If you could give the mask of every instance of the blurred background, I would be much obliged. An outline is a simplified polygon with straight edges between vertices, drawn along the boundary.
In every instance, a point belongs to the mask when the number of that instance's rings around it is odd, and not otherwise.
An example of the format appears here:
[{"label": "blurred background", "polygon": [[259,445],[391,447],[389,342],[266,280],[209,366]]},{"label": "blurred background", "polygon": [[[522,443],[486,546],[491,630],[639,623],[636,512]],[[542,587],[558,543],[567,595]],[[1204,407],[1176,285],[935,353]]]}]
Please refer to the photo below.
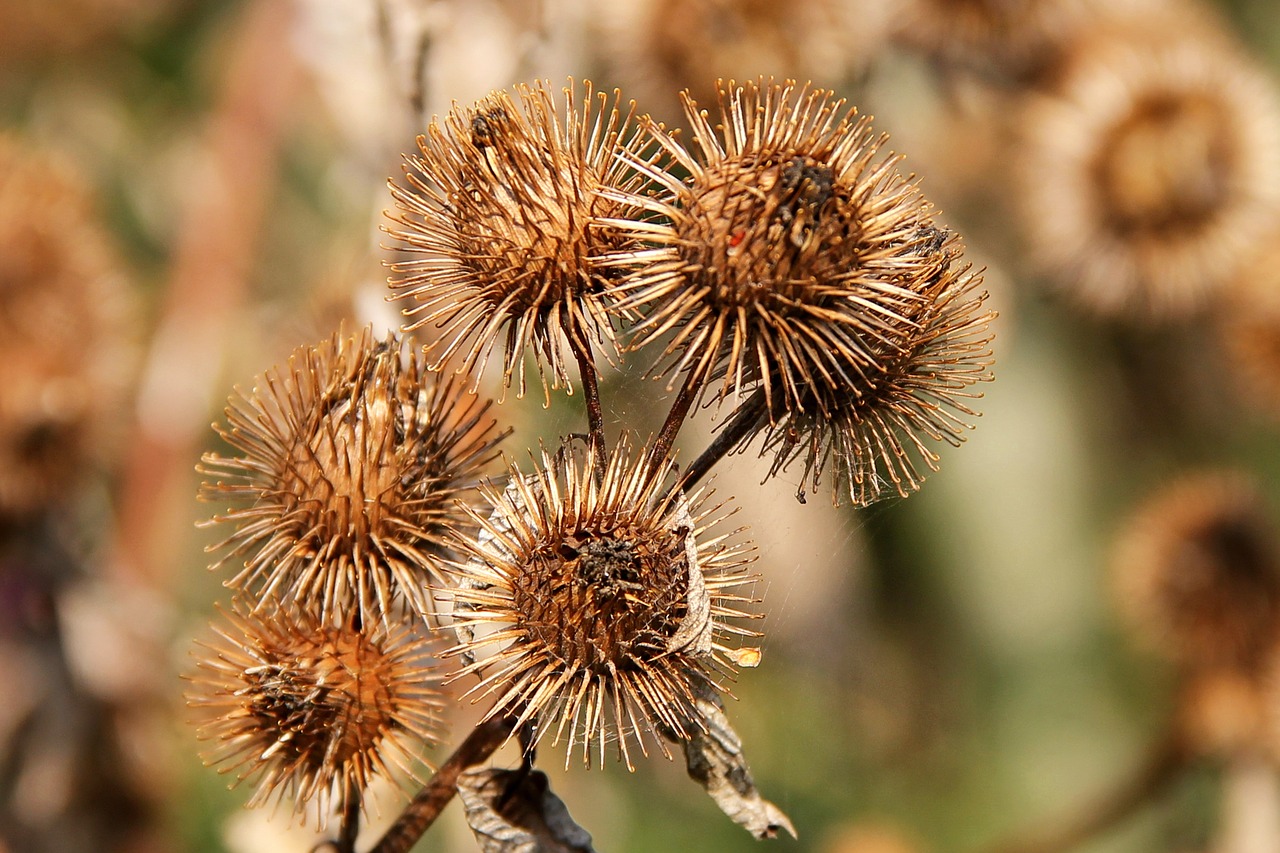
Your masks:
[{"label": "blurred background", "polygon": [[[977,426],[916,495],[859,509],[795,500],[798,469],[762,484],[768,461],[735,456],[714,481],[759,545],[766,615],[763,664],[741,675],[729,708],[762,793],[789,814],[800,835],[766,843],[772,848],[847,853],[993,850],[1280,851],[1280,808],[1272,730],[1280,731],[1269,665],[1193,667],[1162,634],[1124,576],[1115,545],[1149,497],[1194,470],[1232,468],[1254,482],[1268,542],[1280,500],[1280,58],[1280,6],[1272,0],[616,0],[54,0],[5,0],[0,7],[0,774],[0,851],[308,851],[316,839],[282,811],[241,809],[248,794],[202,764],[178,677],[224,590],[204,551],[218,536],[195,525],[220,508],[196,502],[200,454],[221,447],[212,429],[231,390],[340,328],[399,325],[386,295],[386,186],[430,117],[520,81],[587,77],[679,127],[679,89],[713,107],[716,77],[813,79],[869,113],[980,267],[995,310],[995,382],[984,385]],[[547,771],[574,815],[604,851],[758,849],[687,780],[682,764],[656,758],[626,769]],[[507,454],[582,427],[579,400],[505,401],[501,416],[518,428]],[[662,389],[617,370],[603,389],[608,430],[641,426]],[[471,850],[476,846],[455,805],[416,850]],[[683,437],[694,453],[715,425],[705,414]],[[1078,845],[1053,840],[1056,827],[1084,826]]]}]

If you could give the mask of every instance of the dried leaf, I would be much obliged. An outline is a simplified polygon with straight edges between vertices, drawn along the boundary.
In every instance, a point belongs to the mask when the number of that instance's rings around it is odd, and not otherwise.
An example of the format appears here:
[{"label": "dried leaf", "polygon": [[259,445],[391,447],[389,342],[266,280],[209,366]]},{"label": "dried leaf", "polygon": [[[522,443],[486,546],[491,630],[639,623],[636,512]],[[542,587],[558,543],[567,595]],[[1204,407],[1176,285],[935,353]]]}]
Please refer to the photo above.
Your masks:
[{"label": "dried leaf", "polygon": [[742,753],[742,741],[728,720],[718,696],[709,685],[705,685],[695,700],[702,717],[702,728],[690,726],[691,736],[687,739],[670,738],[680,743],[685,752],[688,772],[691,778],[700,783],[724,813],[759,839],[775,838],[781,828],[796,838],[795,829],[787,816],[772,803],[762,798],[755,785]]},{"label": "dried leaf", "polygon": [[590,834],[575,823],[564,804],[550,789],[546,775],[536,770],[507,770],[495,768],[481,768],[465,771],[458,781],[458,790],[466,811],[466,817],[484,853],[594,853]]},{"label": "dried leaf", "polygon": [[685,652],[693,655],[706,656],[712,651],[713,629],[710,598],[698,560],[698,550],[695,535],[696,525],[690,512],[687,499],[681,494],[671,526],[672,531],[684,535],[684,542],[688,577],[686,614],[677,630],[667,642],[667,651],[672,652]]}]

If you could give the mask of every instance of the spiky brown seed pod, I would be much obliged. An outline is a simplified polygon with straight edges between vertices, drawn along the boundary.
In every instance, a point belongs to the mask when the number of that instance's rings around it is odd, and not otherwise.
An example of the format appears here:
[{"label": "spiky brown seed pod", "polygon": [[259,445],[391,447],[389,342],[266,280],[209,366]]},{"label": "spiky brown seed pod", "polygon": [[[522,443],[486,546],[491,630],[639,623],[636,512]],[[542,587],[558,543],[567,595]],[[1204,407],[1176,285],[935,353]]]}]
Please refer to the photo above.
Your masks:
[{"label": "spiky brown seed pod", "polygon": [[430,642],[407,626],[365,622],[362,627],[334,626],[293,607],[276,607],[267,619],[231,611],[213,626],[218,637],[195,647],[196,666],[187,695],[188,705],[199,712],[199,738],[213,742],[205,763],[257,785],[248,806],[289,799],[298,813],[314,804],[323,823],[334,801],[363,791],[375,776],[392,776],[395,770],[412,777],[424,749],[440,740],[442,703]]},{"label": "spiky brown seed pod", "polygon": [[764,438],[761,455],[772,456],[770,477],[802,458],[804,471],[796,495],[803,501],[807,488],[818,489],[824,473],[830,473],[833,501],[839,505],[846,497],[859,507],[891,495],[906,496],[921,486],[925,469],[936,472],[940,458],[930,444],[941,442],[958,447],[978,414],[969,403],[982,396],[971,386],[992,379],[989,323],[994,314],[982,310],[986,294],[980,291],[981,277],[966,268],[952,269],[950,261],[962,253],[957,235],[926,228],[916,245],[919,252],[934,253],[942,260],[931,282],[916,291],[923,299],[903,314],[912,331],[900,340],[900,349],[885,351],[877,361],[878,370],[846,388],[821,382],[807,384],[803,407],[779,409],[763,426]]},{"label": "spiky brown seed pod", "polygon": [[714,683],[716,669],[729,675],[735,663],[754,665],[757,650],[729,647],[730,637],[756,635],[734,621],[748,618],[743,587],[755,581],[745,568],[753,557],[748,545],[726,543],[727,534],[710,531],[723,517],[718,507],[706,508],[700,499],[664,493],[643,454],[633,454],[624,440],[609,454],[602,481],[596,483],[594,453],[542,454],[541,469],[527,477],[513,467],[507,489],[485,488],[490,511],[477,513],[482,535],[465,544],[469,555],[456,591],[459,644],[449,652],[470,660],[455,677],[475,672],[483,676],[469,695],[494,698],[488,715],[509,714],[535,725],[535,743],[550,734],[554,744],[567,739],[567,762],[580,747],[585,763],[604,762],[607,742],[616,739],[619,757],[631,767],[631,741],[646,755],[645,737],[660,729],[684,738],[700,726],[694,700],[700,686]]},{"label": "spiky brown seed pod", "polygon": [[1243,261],[1264,238],[1280,204],[1280,107],[1272,81],[1218,33],[1190,26],[1157,26],[1145,23],[1102,30],[1081,40],[1044,93],[1031,101],[1022,119],[1022,159],[1019,180],[1027,240],[1032,257],[1066,295],[1097,315],[1162,319],[1188,315],[1235,274]]},{"label": "spiky brown seed pod", "polygon": [[68,498],[88,472],[105,460],[118,427],[136,358],[136,308],[117,257],[95,212],[83,178],[69,162],[27,148],[17,139],[0,134],[0,516],[25,516]]},{"label": "spiky brown seed pod", "polygon": [[474,485],[500,437],[486,416],[489,403],[437,379],[393,334],[377,344],[368,328],[359,334],[296,350],[287,364],[260,377],[251,392],[232,395],[220,434],[241,456],[205,455],[201,471],[221,479],[202,485],[204,500],[230,500],[241,504],[207,523],[236,528],[225,540],[209,549],[226,551],[215,567],[243,556],[244,568],[227,584],[262,598],[288,599],[342,624],[353,609],[375,621],[393,614],[404,600],[422,613],[432,609],[428,581],[439,580],[450,529],[467,521],[455,501]]},{"label": "spiky brown seed pod", "polygon": [[793,84],[751,83],[739,86],[731,82],[720,89],[721,139],[707,115],[686,97],[685,106],[693,131],[696,155],[656,126],[651,131],[688,179],[653,170],[667,192],[646,203],[670,225],[646,223],[639,227],[665,252],[652,263],[635,271],[619,285],[620,309],[643,309],[647,315],[635,327],[632,349],[665,340],[659,372],[724,375],[716,396],[723,399],[754,380],[762,381],[772,409],[777,396],[788,406],[801,406],[812,383],[846,386],[878,371],[880,355],[896,350],[924,296],[916,292],[937,276],[938,256],[919,250],[921,228],[931,225],[931,209],[912,182],[898,172],[896,156],[877,157],[884,138],[874,138],[868,121],[827,91]]},{"label": "spiky brown seed pod", "polygon": [[505,92],[495,92],[468,108],[454,108],[442,122],[433,121],[406,169],[405,185],[390,185],[399,211],[390,216],[398,225],[388,230],[411,258],[393,263],[392,289],[413,301],[406,330],[433,327],[439,330],[433,368],[460,354],[460,370],[481,374],[498,339],[505,339],[502,373],[505,388],[515,379],[519,395],[525,392],[524,358],[534,355],[545,391],[548,371],[554,384],[569,387],[574,354],[565,352],[566,343],[583,352],[595,342],[612,346],[614,332],[605,309],[610,282],[641,247],[638,241],[623,239],[606,220],[629,215],[629,206],[601,193],[613,189],[639,190],[644,181],[617,156],[625,148],[644,161],[643,139],[631,125],[631,110],[621,111],[618,94],[594,93],[589,82],[565,88],[561,106],[545,83],[516,87],[518,101]]},{"label": "spiky brown seed pod", "polygon": [[1149,497],[1119,532],[1112,553],[1112,570],[1121,608],[1148,645],[1185,668],[1252,668],[1274,640],[1280,609],[1280,543],[1257,486],[1243,473],[1216,470],[1187,475]]}]

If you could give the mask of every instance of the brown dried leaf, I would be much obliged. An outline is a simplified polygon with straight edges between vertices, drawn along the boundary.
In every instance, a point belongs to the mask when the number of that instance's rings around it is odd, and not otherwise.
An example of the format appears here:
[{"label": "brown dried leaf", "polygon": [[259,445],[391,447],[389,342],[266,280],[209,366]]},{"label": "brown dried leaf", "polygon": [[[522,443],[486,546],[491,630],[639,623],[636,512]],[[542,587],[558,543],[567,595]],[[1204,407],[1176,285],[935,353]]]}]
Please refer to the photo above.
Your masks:
[{"label": "brown dried leaf", "polygon": [[465,771],[458,781],[458,790],[466,812],[466,817],[484,853],[595,853],[590,834],[575,823],[564,804],[550,789],[547,776],[539,771],[507,770],[496,768],[481,768]]},{"label": "brown dried leaf", "polygon": [[672,652],[686,652],[693,655],[704,656],[710,654],[712,647],[713,631],[710,598],[698,560],[698,549],[694,533],[696,525],[690,511],[687,499],[681,494],[671,526],[673,532],[683,534],[688,577],[686,614],[678,629],[667,642],[667,651]]},{"label": "brown dried leaf", "polygon": [[771,802],[762,798],[756,787],[742,752],[742,741],[729,722],[718,696],[707,684],[696,697],[696,705],[701,714],[701,726],[690,726],[691,735],[687,740],[673,739],[680,743],[685,752],[688,772],[691,778],[700,783],[724,813],[759,839],[775,838],[780,829],[785,829],[793,838],[797,835],[789,818]]}]

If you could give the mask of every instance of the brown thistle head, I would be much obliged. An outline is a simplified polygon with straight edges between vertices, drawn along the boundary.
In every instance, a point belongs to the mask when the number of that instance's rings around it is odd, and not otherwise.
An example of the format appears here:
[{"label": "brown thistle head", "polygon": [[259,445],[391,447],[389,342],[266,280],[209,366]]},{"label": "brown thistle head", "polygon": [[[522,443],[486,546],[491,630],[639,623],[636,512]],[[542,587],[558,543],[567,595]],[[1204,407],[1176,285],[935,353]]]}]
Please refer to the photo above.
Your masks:
[{"label": "brown thistle head", "polygon": [[374,622],[388,617],[404,599],[421,613],[431,609],[428,581],[438,576],[450,529],[466,522],[455,500],[475,483],[500,437],[486,414],[489,404],[432,374],[392,335],[378,344],[368,328],[362,334],[296,350],[287,367],[264,374],[250,393],[238,392],[230,401],[220,434],[241,456],[205,455],[200,471],[220,479],[203,484],[201,495],[205,500],[231,500],[241,505],[213,518],[210,524],[235,528],[225,540],[212,548],[226,551],[217,565],[242,557],[245,567],[227,584],[256,595],[291,600],[341,624],[353,609]]},{"label": "brown thistle head", "polygon": [[613,330],[605,310],[610,282],[643,251],[638,240],[624,238],[609,221],[632,214],[632,205],[617,199],[615,191],[638,191],[645,181],[617,156],[626,148],[641,162],[648,160],[642,137],[630,126],[631,111],[621,111],[618,94],[593,93],[590,83],[566,88],[560,105],[546,84],[516,87],[516,97],[496,91],[469,108],[456,108],[419,138],[419,155],[410,158],[403,185],[390,185],[398,208],[390,232],[408,258],[392,264],[392,289],[417,303],[404,311],[411,319],[405,329],[437,328],[438,340],[427,345],[436,356],[435,368],[455,354],[461,357],[460,371],[482,372],[495,345],[502,339],[504,388],[515,378],[519,395],[525,392],[524,358],[533,354],[545,387],[548,370],[554,385],[568,385],[573,356],[564,346],[585,352],[594,342],[612,345]]},{"label": "brown thistle head", "polygon": [[391,776],[394,770],[411,776],[424,748],[440,740],[442,705],[431,644],[408,626],[365,622],[362,627],[336,626],[290,606],[275,608],[268,617],[245,616],[234,609],[214,625],[216,639],[198,643],[186,701],[198,712],[199,737],[212,743],[205,762],[256,786],[250,807],[289,798],[298,813],[315,804],[323,822],[330,812],[334,797],[358,796],[375,776]]},{"label": "brown thistle head", "polygon": [[449,651],[469,661],[455,677],[477,672],[482,678],[471,694],[494,699],[488,715],[507,714],[534,725],[535,742],[551,734],[554,743],[567,739],[569,757],[580,749],[585,763],[604,762],[607,742],[616,739],[620,758],[631,766],[630,741],[647,754],[644,737],[658,730],[686,738],[700,726],[694,697],[714,680],[716,668],[729,674],[733,664],[754,665],[758,652],[729,646],[730,638],[755,634],[733,622],[749,617],[743,608],[753,601],[739,590],[754,580],[745,569],[752,558],[749,546],[725,544],[726,535],[710,533],[715,511],[676,494],[663,495],[660,477],[651,476],[644,454],[633,454],[624,440],[609,454],[602,482],[596,483],[593,453],[542,454],[542,468],[528,477],[513,467],[507,489],[487,488],[488,514],[477,513],[482,534],[463,545],[469,553],[456,591],[459,644]]},{"label": "brown thistle head", "polygon": [[1186,476],[1148,498],[1119,533],[1112,554],[1113,573],[1121,607],[1148,644],[1183,667],[1197,669],[1230,668],[1253,670],[1274,640],[1280,608],[1280,546],[1264,502],[1254,483],[1242,473],[1210,471]]},{"label": "brown thistle head", "polygon": [[1191,23],[1161,26],[1146,22],[1101,30],[1080,41],[1044,92],[1030,103],[1021,120],[1023,141],[1020,180],[1027,242],[1033,258],[1058,288],[1083,307],[1099,315],[1161,320],[1191,314],[1236,273],[1265,237],[1280,199],[1280,104],[1271,81],[1228,41]]},{"label": "brown thistle head", "polygon": [[17,140],[0,135],[0,517],[28,515],[66,498],[108,452],[132,377],[136,331],[133,300],[81,177],[70,164],[23,147]]},{"label": "brown thistle head", "polygon": [[900,351],[926,296],[920,292],[941,274],[942,254],[917,251],[921,228],[930,225],[931,209],[911,180],[898,172],[896,157],[878,155],[883,138],[874,138],[868,121],[825,90],[760,82],[738,86],[731,82],[721,89],[719,133],[695,103],[685,98],[696,154],[655,126],[649,130],[689,178],[660,175],[665,193],[649,205],[670,224],[645,229],[663,253],[620,283],[618,308],[643,310],[631,347],[666,342],[656,369],[660,373],[689,371],[702,378],[721,376],[716,397],[721,400],[760,382],[772,410],[805,407],[811,385],[845,388],[881,373],[885,358]]},{"label": "brown thistle head", "polygon": [[970,404],[982,395],[971,386],[992,379],[989,323],[994,314],[981,310],[987,293],[980,291],[981,277],[966,267],[953,268],[949,260],[960,255],[959,239],[951,232],[926,225],[914,241],[914,251],[935,254],[946,259],[932,281],[916,291],[924,298],[907,314],[911,331],[900,339],[899,349],[882,354],[877,371],[847,386],[809,383],[803,407],[781,409],[761,421],[764,436],[761,454],[772,457],[770,477],[802,458],[804,471],[796,494],[803,502],[807,488],[818,489],[823,474],[830,471],[833,501],[838,504],[847,498],[859,506],[893,495],[906,496],[920,487],[926,469],[936,472],[939,456],[930,445],[941,442],[958,447],[977,414]]}]

